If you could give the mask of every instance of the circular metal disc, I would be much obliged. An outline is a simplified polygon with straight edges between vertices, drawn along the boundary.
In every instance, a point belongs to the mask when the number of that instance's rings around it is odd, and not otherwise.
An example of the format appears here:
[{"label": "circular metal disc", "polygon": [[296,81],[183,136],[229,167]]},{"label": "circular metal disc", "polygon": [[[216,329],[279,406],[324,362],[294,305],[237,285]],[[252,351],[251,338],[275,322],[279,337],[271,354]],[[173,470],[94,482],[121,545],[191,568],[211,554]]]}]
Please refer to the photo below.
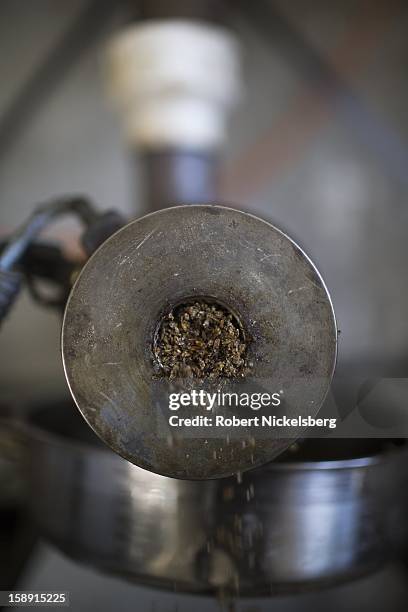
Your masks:
[{"label": "circular metal disc", "polygon": [[[170,208],[148,215],[125,226],[104,243],[85,265],[71,293],[65,312],[62,336],[62,352],[67,381],[78,408],[91,427],[114,451],[138,466],[166,476],[195,479],[224,477],[271,461],[305,431],[303,425],[292,429],[288,435],[273,427],[191,427],[183,429],[169,427],[168,418],[172,413],[185,416],[215,416],[217,410],[226,416],[252,417],[264,415],[315,416],[324,401],[333,374],[336,358],[337,330],[330,298],[323,282],[315,267],[295,243],[272,225],[247,213],[220,206],[193,205]],[[254,411],[249,408],[215,408],[211,414],[199,407],[171,413],[168,404],[169,393],[180,388],[177,381],[169,382],[159,376],[152,349],[154,335],[161,317],[174,305],[194,296],[207,296],[229,307],[238,317],[249,338],[249,356],[254,364],[249,377],[243,381],[219,381],[223,389],[253,392],[282,392],[283,406]],[[205,387],[214,390],[214,381]]]}]

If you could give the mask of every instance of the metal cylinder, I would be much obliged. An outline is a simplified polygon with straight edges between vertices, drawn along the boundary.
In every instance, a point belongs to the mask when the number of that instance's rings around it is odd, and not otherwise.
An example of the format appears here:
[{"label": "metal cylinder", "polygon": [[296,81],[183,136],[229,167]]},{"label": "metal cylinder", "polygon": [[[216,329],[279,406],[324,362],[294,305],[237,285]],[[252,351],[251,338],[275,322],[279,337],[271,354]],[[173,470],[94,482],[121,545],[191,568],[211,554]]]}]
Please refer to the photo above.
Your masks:
[{"label": "metal cylinder", "polygon": [[218,193],[218,156],[212,151],[189,150],[179,149],[169,149],[157,151],[149,150],[141,153],[140,158],[145,196],[145,212],[151,212],[177,204],[202,203],[210,203],[215,201]]},{"label": "metal cylinder", "polygon": [[[297,417],[317,414],[330,385],[336,359],[337,331],[330,296],[316,268],[293,241],[269,223],[243,212],[221,206],[191,205],[170,208],[153,213],[129,224],[104,243],[83,268],[68,301],[63,324],[62,349],[65,371],[72,394],[83,416],[100,437],[118,453],[140,467],[168,476],[194,479],[217,478],[252,468],[272,460],[302,434],[304,427],[295,427],[283,435],[276,429],[264,430],[252,422],[242,429],[231,426],[210,430],[203,423],[193,429],[173,430],[169,426],[169,397],[174,390],[173,381],[163,378],[154,351],[154,343],[159,323],[170,309],[188,300],[204,297],[227,307],[240,323],[248,341],[248,358],[254,365],[245,379],[214,380],[195,381],[203,390],[256,393],[283,391],[286,415]],[[223,406],[218,403],[213,409],[214,417],[248,416],[249,408]],[[193,415],[185,408],[178,413],[186,417]],[[190,380],[178,380],[181,390]]]}]

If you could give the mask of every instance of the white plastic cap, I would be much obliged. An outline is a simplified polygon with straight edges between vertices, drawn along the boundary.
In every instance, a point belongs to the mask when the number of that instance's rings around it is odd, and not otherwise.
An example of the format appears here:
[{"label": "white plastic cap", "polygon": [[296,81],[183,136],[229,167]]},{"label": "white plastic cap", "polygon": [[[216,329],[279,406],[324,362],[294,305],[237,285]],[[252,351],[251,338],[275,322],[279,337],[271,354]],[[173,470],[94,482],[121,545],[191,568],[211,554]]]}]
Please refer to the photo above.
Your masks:
[{"label": "white plastic cap", "polygon": [[204,25],[200,22],[167,20],[146,22],[128,28],[114,37],[108,48],[108,82],[110,93],[123,115],[126,138],[132,143],[144,148],[185,147],[205,149],[218,147],[223,140],[228,112],[239,97],[241,80],[238,47],[236,40],[231,34],[218,26]]}]

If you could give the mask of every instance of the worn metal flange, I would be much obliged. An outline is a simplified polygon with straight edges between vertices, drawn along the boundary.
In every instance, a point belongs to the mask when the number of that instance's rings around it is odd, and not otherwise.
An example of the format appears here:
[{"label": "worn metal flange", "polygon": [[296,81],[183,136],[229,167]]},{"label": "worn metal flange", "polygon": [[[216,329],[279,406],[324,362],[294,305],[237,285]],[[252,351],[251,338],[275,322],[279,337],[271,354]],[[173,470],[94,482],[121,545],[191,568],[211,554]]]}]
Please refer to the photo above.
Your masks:
[{"label": "worn metal flange", "polygon": [[201,427],[173,428],[169,426],[169,393],[181,389],[184,381],[169,381],[163,377],[154,355],[154,338],[162,317],[175,305],[195,297],[205,297],[220,303],[232,311],[243,328],[248,344],[248,358],[253,364],[250,374],[243,380],[194,381],[195,387],[213,391],[281,393],[281,406],[254,411],[250,407],[240,408],[216,406],[211,413],[198,408],[183,409],[176,414],[192,417],[200,415],[252,417],[258,415],[316,416],[328,391],[336,360],[337,330],[330,297],[318,272],[306,255],[290,238],[270,224],[252,215],[226,207],[206,205],[190,205],[161,210],[130,223],[107,240],[87,262],[77,280],[67,303],[62,332],[62,354],[67,381],[78,408],[90,426],[114,451],[138,466],[166,476],[195,479],[224,477],[262,464],[273,459],[304,433],[304,426],[292,427],[289,434],[276,427]]}]

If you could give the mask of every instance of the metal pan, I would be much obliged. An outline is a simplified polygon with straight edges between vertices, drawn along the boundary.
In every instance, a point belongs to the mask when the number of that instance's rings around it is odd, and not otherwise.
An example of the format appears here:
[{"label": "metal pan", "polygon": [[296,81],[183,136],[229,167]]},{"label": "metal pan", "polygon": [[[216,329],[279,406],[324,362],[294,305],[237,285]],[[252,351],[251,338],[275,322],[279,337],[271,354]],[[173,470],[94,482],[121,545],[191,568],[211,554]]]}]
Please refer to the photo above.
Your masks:
[{"label": "metal pan", "polygon": [[241,483],[234,478],[217,481],[181,481],[150,473],[127,462],[106,448],[85,424],[70,402],[51,405],[33,413],[30,421],[24,428],[25,450],[25,472],[28,482],[30,507],[43,535],[71,557],[106,571],[121,575],[143,584],[189,592],[211,592],[227,590],[250,596],[337,583],[371,571],[396,555],[406,536],[408,461],[408,448],[385,441],[357,441],[357,448],[344,441],[306,441],[299,451],[285,456],[283,460],[245,474]]}]

